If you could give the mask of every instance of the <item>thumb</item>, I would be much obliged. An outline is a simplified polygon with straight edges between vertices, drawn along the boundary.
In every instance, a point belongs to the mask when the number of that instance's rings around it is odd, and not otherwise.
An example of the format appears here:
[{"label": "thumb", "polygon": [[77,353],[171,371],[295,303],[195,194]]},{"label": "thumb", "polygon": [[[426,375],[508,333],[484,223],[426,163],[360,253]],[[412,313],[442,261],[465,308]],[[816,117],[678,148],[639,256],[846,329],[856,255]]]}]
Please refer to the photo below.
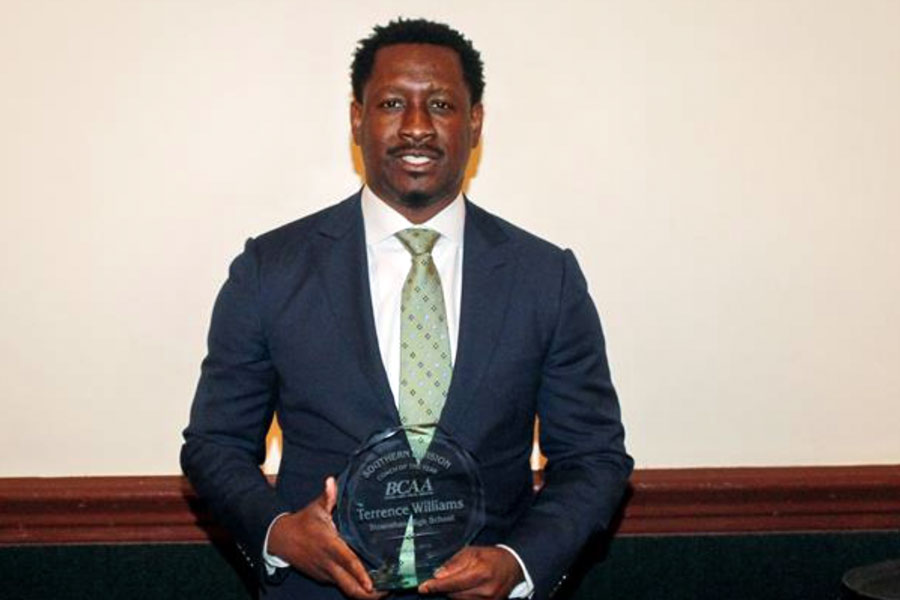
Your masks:
[{"label": "thumb", "polygon": [[332,513],[336,505],[337,497],[337,487],[335,479],[332,475],[325,479],[324,490],[321,499],[322,507],[328,514]]}]

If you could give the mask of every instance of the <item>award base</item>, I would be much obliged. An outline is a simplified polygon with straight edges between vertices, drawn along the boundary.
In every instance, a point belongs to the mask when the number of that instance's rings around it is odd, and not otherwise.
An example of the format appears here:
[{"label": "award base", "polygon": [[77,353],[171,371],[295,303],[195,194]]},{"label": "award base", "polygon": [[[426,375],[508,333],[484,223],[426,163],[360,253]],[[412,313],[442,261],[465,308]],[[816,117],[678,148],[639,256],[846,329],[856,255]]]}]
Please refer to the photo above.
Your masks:
[{"label": "award base", "polygon": [[403,568],[402,561],[386,560],[379,568],[368,571],[376,591],[404,590],[413,588],[433,577],[436,570],[444,563],[425,560],[416,560],[413,568]]},{"label": "award base", "polygon": [[375,589],[379,591],[385,591],[415,588],[421,583],[431,577],[430,576],[424,577],[420,574],[401,575],[397,570],[395,564],[386,563],[377,569],[368,571]]}]

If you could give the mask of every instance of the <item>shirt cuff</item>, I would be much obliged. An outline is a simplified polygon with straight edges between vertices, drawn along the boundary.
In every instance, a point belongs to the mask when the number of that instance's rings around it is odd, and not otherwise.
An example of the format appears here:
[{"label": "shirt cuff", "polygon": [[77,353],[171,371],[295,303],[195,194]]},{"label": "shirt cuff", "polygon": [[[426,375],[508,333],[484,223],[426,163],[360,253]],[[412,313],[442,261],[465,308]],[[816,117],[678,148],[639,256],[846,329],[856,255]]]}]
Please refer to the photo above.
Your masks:
[{"label": "shirt cuff", "polygon": [[270,524],[267,530],[262,549],[262,556],[267,574],[271,576],[275,573],[276,569],[290,566],[288,562],[277,556],[268,553],[268,543],[270,534],[274,523],[283,516],[290,514],[289,512],[283,512],[275,517]]},{"label": "shirt cuff", "polygon": [[518,563],[524,576],[524,580],[515,586],[509,595],[509,599],[531,598],[534,592],[534,585],[529,573],[524,563],[518,554],[511,547],[501,544],[497,544],[497,547],[502,548],[511,553]]}]

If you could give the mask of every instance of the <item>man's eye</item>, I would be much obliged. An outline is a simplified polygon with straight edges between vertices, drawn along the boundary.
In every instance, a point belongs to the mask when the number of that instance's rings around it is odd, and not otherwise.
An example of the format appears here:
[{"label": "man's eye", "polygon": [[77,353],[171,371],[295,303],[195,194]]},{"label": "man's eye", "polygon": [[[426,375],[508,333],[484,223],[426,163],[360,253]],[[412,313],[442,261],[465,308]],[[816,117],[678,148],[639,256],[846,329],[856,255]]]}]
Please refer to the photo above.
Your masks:
[{"label": "man's eye", "polygon": [[400,99],[385,99],[379,103],[379,107],[387,109],[392,109],[399,108],[403,105]]},{"label": "man's eye", "polygon": [[431,103],[432,108],[439,110],[449,110],[453,107],[449,102],[442,100],[432,100]]}]

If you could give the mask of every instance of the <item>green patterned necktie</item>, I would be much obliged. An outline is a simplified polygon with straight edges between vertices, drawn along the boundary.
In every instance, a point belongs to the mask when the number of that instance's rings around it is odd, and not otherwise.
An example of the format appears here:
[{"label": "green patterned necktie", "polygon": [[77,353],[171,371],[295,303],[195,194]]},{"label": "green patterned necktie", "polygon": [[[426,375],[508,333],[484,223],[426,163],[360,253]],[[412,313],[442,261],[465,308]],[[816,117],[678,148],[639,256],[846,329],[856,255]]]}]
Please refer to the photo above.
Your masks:
[{"label": "green patterned necktie", "polygon": [[[446,399],[451,379],[452,367],[447,320],[441,281],[430,252],[441,234],[430,229],[410,228],[395,234],[412,256],[412,264],[402,290],[401,303],[401,350],[399,400],[399,413],[403,426],[437,423]],[[411,435],[410,442],[414,455],[421,460],[430,442],[430,437]]]},{"label": "green patterned necktie", "polygon": [[[398,406],[401,422],[405,426],[421,425],[437,423],[446,399],[451,379],[452,365],[450,354],[449,335],[442,286],[431,252],[440,234],[430,229],[410,228],[395,234],[412,256],[412,264],[404,284],[401,297],[401,349],[399,399]],[[413,516],[408,521],[398,558],[398,571],[406,580],[407,584],[413,586],[420,582],[416,567]],[[430,433],[406,433],[414,456],[419,460],[424,456],[431,441]],[[432,574],[421,574],[423,578]]]}]

